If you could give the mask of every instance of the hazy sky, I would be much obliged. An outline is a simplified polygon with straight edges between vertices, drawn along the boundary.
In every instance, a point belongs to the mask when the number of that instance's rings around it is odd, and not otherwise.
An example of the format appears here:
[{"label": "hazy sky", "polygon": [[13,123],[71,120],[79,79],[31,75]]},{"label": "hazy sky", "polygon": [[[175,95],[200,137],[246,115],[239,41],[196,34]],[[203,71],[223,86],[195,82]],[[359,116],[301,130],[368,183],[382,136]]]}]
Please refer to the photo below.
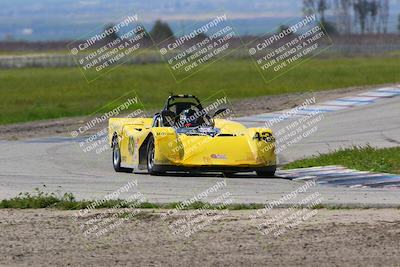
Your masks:
[{"label": "hazy sky", "polygon": [[[136,1],[126,0],[5,0],[1,0],[0,15],[0,40],[7,36],[17,39],[43,40],[74,39],[93,31],[110,22],[117,22],[127,15],[137,13],[145,26],[150,28],[155,19],[162,19],[169,22],[174,30],[179,30],[197,21],[207,20],[214,14],[226,13],[229,19],[234,21],[235,26],[243,33],[260,34],[276,27],[288,20],[301,16],[302,0],[146,0]],[[395,29],[396,17],[400,10],[400,0],[391,0],[392,11],[390,24],[392,29]]]}]

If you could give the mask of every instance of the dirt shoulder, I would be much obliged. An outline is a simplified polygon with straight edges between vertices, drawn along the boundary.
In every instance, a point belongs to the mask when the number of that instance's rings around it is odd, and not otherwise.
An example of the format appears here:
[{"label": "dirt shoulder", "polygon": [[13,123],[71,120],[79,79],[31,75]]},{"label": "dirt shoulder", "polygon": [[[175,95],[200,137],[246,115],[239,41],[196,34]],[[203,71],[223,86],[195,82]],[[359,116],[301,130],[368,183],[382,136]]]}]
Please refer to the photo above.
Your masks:
[{"label": "dirt shoulder", "polygon": [[[365,90],[376,88],[378,85],[372,86],[362,86],[339,89],[305,93],[285,94],[280,95],[255,97],[232,101],[233,110],[236,116],[244,116],[270,112],[296,107],[304,102],[306,98],[315,96],[317,102],[320,102],[346,96],[352,95]],[[70,133],[85,124],[89,118],[82,116],[80,117],[55,119],[51,120],[22,123],[0,126],[0,140],[15,140],[29,138],[52,136],[64,136],[71,137]],[[104,125],[98,127],[94,127],[85,134],[92,134],[101,130]],[[378,86],[389,86],[394,84],[386,84]],[[152,114],[158,111],[154,110],[148,112]]]},{"label": "dirt shoulder", "polygon": [[0,211],[0,252],[0,265],[13,266],[175,266],[336,266],[397,266],[400,261],[400,213],[398,209],[338,210],[315,210],[316,214],[289,229],[279,236],[261,234],[257,226],[284,211],[279,209],[268,212],[266,217],[250,219],[254,211],[223,211],[199,217],[198,223],[202,223],[211,216],[222,215],[188,237],[171,235],[171,225],[189,214],[189,210],[165,219],[161,219],[165,212],[145,210],[126,220],[112,230],[99,237],[90,234],[85,237],[81,228],[81,224],[102,214],[113,215],[104,211],[97,211],[88,218],[79,218],[74,222],[74,211],[40,210],[4,210]]}]

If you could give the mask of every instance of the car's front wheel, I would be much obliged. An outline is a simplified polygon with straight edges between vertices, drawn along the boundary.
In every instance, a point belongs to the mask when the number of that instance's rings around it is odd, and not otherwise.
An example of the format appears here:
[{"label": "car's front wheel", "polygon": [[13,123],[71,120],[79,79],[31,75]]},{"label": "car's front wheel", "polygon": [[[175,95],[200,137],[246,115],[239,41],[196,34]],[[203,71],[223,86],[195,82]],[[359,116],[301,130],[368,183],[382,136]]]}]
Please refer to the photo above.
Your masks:
[{"label": "car's front wheel", "polygon": [[256,172],[257,176],[264,177],[273,178],[275,177],[276,167],[277,166],[271,166],[266,169],[258,170]]}]

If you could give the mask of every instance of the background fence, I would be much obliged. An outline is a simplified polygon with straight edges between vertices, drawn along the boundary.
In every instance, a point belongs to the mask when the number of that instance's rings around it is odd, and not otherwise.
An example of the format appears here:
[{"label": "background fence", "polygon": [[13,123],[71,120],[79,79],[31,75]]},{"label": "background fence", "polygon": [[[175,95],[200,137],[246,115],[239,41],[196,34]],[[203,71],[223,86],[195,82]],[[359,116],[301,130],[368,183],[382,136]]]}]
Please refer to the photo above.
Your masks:
[{"label": "background fence", "polygon": [[[3,51],[0,57],[0,68],[4,69],[19,68],[59,67],[75,67],[79,65],[76,63],[81,57],[71,55],[66,49],[66,42],[50,43],[31,43],[17,42],[13,43],[8,42],[4,43],[0,43],[0,51]],[[332,44],[329,49],[323,52],[320,56],[339,55],[352,56],[377,55],[393,51],[399,51],[400,56],[400,34],[389,34],[383,35],[371,34],[369,35],[342,35],[332,37]],[[131,56],[126,57],[123,64],[130,65],[138,64],[159,63],[164,62],[158,51],[154,47],[151,49],[146,49],[146,52]],[[247,49],[243,48],[243,43],[248,43],[256,37],[247,36],[235,41],[234,50],[227,56],[234,58],[248,58],[249,56]],[[28,53],[24,51],[33,51]],[[321,44],[326,46],[329,44]]]}]

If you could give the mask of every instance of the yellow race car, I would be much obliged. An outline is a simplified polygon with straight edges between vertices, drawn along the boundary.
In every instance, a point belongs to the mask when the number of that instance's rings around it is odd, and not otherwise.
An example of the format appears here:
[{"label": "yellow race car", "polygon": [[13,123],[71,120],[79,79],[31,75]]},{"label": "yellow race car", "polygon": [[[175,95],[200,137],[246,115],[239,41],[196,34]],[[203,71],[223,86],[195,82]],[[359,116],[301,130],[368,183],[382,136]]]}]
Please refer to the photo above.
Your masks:
[{"label": "yellow race car", "polygon": [[275,140],[270,129],[264,128],[247,128],[240,123],[225,119],[218,118],[230,111],[226,108],[221,108],[209,115],[210,108],[204,108],[197,97],[190,95],[170,95],[167,100],[163,109],[152,118],[110,118],[109,123],[109,131],[108,136],[112,150],[113,168],[118,172],[128,172],[146,170],[152,175],[161,175],[171,171],[176,172],[184,171],[189,172],[195,171],[206,172],[222,172],[227,176],[235,173],[256,171],[257,175],[265,177],[274,176],[276,168]]}]

